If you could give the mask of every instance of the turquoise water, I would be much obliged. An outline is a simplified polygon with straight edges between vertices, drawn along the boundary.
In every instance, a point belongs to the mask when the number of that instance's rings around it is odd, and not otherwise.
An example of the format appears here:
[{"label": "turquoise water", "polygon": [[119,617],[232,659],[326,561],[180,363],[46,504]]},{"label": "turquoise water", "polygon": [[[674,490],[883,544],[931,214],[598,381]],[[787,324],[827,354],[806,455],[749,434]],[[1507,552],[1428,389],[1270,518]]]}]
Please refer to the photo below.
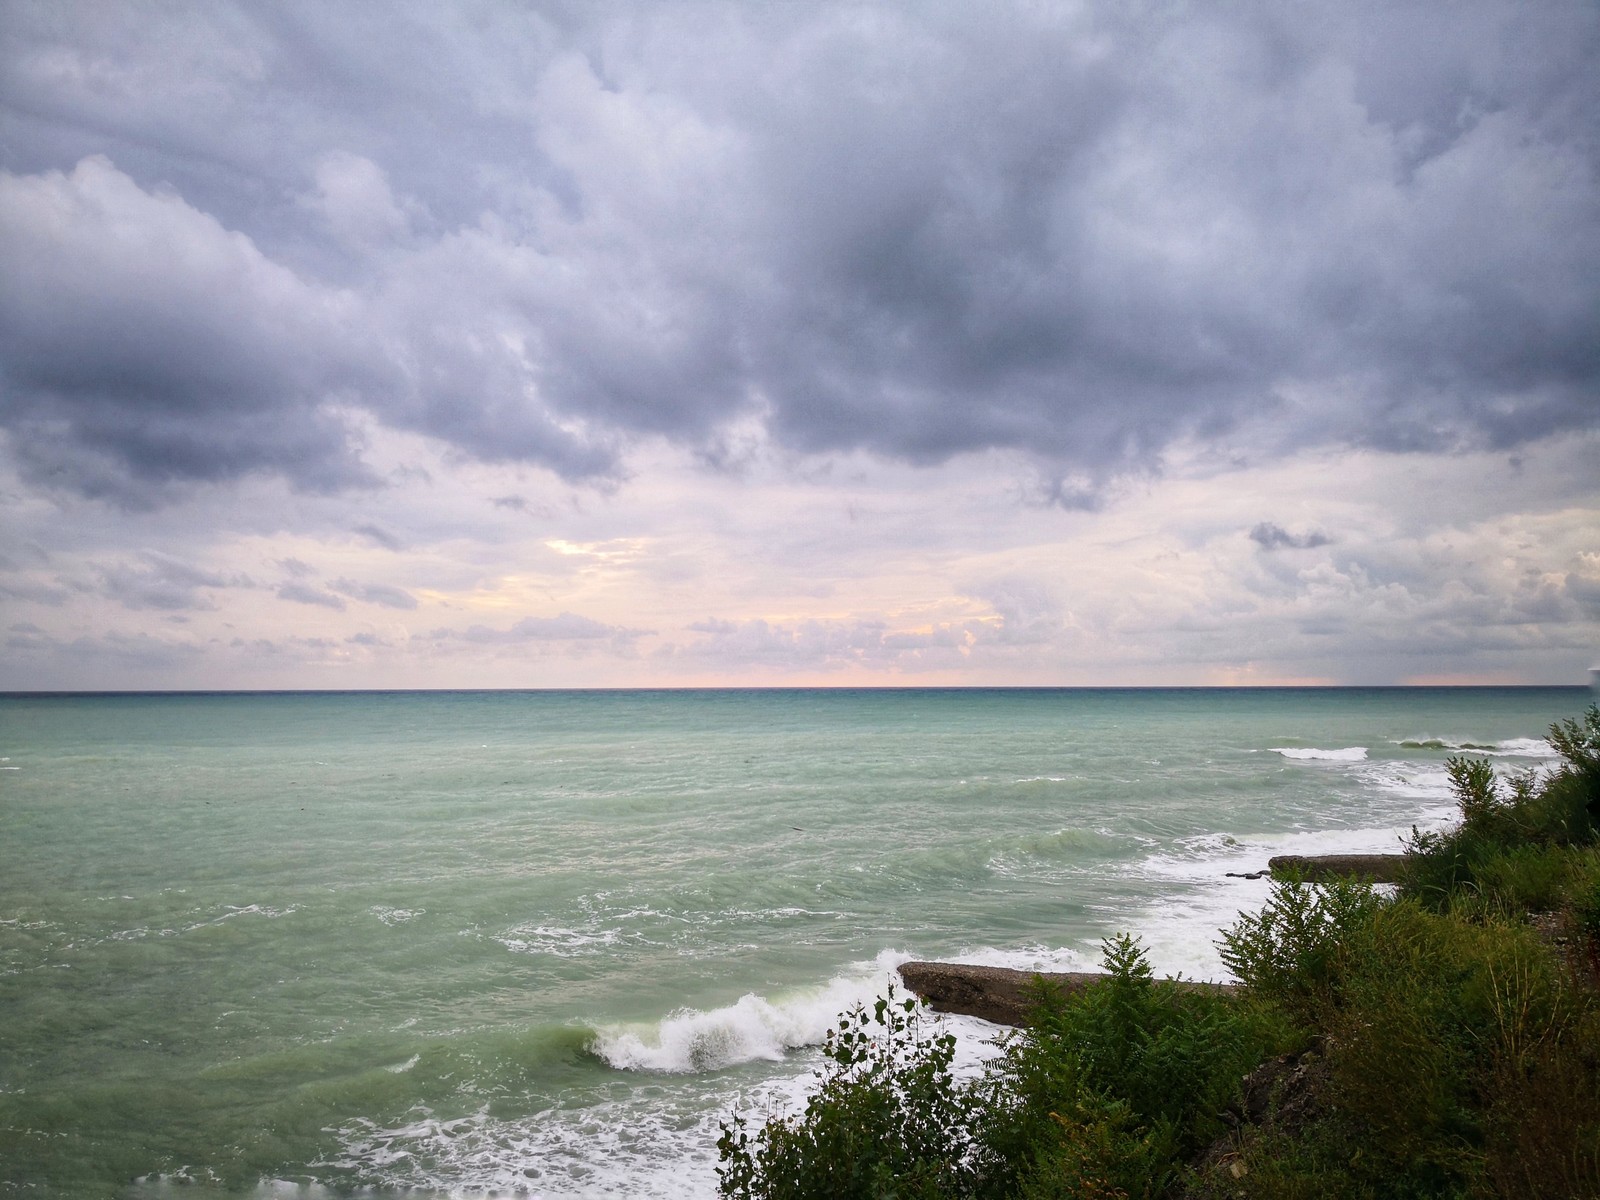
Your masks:
[{"label": "turquoise water", "polygon": [[[43,1196],[314,1195],[370,1188],[380,1195],[710,1196],[717,1121],[735,1106],[794,1104],[817,1061],[815,1046],[838,1008],[871,996],[906,956],[1068,968],[1093,964],[1100,937],[1127,928],[1143,933],[1158,969],[1219,977],[1215,931],[1264,895],[1265,884],[1226,878],[1285,850],[1394,849],[1402,832],[1449,816],[1443,764],[1451,745],[1484,745],[1505,768],[1549,762],[1542,732],[1591,702],[1586,689],[768,691],[141,695],[0,698],[0,1184],[0,1190]],[[954,1022],[972,1056],[992,1028]]]}]

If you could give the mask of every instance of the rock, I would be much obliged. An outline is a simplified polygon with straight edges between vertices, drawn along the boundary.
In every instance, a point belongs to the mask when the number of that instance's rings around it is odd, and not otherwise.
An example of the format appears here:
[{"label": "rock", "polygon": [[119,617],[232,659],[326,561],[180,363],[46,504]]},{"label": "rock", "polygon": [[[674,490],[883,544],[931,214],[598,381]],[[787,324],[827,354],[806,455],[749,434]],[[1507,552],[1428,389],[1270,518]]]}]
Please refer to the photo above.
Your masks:
[{"label": "rock", "polygon": [[1400,883],[1405,858],[1405,854],[1337,854],[1316,856],[1290,855],[1272,857],[1269,861],[1269,870],[1274,878],[1282,878],[1296,872],[1305,880],[1315,882],[1341,877],[1355,877],[1378,883]]},{"label": "rock", "polygon": [[1309,1051],[1270,1058],[1243,1077],[1238,1105],[1220,1114],[1230,1129],[1194,1161],[1195,1175],[1180,1196],[1185,1200],[1214,1200],[1219,1196],[1239,1195],[1230,1186],[1248,1173],[1244,1156],[1252,1142],[1264,1134],[1297,1135],[1326,1114],[1327,1068],[1320,1054]]},{"label": "rock", "polygon": [[1241,1089],[1241,1116],[1244,1122],[1258,1127],[1285,1132],[1298,1132],[1322,1114],[1321,1097],[1326,1085],[1326,1072],[1320,1056],[1309,1052],[1298,1055],[1282,1055],[1266,1061],[1244,1078]]},{"label": "rock", "polygon": [[[1022,1026],[1033,1003],[1033,982],[1040,979],[1069,993],[1105,980],[1106,974],[1097,972],[1062,972],[1044,973],[975,965],[910,961],[898,968],[906,987],[927,1002],[937,1012],[975,1016],[1001,1025]],[[1232,993],[1237,985],[1179,980],[1180,988]]]}]

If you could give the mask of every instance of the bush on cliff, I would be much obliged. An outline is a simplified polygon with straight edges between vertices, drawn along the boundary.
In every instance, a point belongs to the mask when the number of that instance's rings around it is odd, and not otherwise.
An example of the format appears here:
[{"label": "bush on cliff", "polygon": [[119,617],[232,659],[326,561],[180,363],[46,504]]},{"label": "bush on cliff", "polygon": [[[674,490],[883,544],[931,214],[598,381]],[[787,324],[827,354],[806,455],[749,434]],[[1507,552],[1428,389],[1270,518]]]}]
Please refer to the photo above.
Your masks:
[{"label": "bush on cliff", "polygon": [[1103,944],[1106,981],[1071,994],[1045,987],[1028,1026],[1012,1037],[995,1066],[1005,1104],[984,1127],[991,1154],[990,1194],[1043,1198],[1095,1196],[1157,1197],[1166,1193],[1190,1158],[1223,1131],[1222,1114],[1236,1097],[1242,1075],[1278,1045],[1282,1024],[1222,997],[1155,980],[1138,941],[1124,934]]},{"label": "bush on cliff", "polygon": [[847,1013],[823,1046],[828,1064],[802,1115],[771,1119],[752,1135],[743,1116],[725,1124],[719,1145],[722,1194],[742,1200],[916,1197],[1157,1197],[1176,1179],[1186,1158],[1215,1136],[1244,1071],[1273,1046],[1277,1025],[1253,1011],[1154,979],[1139,944],[1124,935],[1105,943],[1106,983],[1071,994],[1042,990],[1032,1025],[1014,1034],[981,1079],[963,1084],[952,1076],[953,1038],[928,1034],[913,1002],[879,1001],[874,1010]]},{"label": "bush on cliff", "polygon": [[[1319,1053],[1319,1118],[1304,1128],[1249,1130],[1190,1195],[1241,1197],[1600,1196],[1600,1008],[1594,989],[1595,935],[1600,933],[1600,857],[1593,845],[1600,799],[1600,711],[1591,708],[1582,722],[1553,726],[1550,739],[1564,761],[1544,779],[1527,772],[1502,783],[1484,760],[1453,759],[1448,766],[1463,820],[1455,830],[1413,838],[1410,877],[1392,901],[1359,884],[1279,884],[1261,914],[1242,918],[1222,939],[1223,959],[1252,993],[1291,1014]],[[1569,954],[1553,953],[1526,913],[1560,908],[1567,912],[1553,927],[1570,930]]]},{"label": "bush on cliff", "polygon": [[[1525,922],[1431,909],[1403,898],[1374,905],[1340,932],[1334,966],[1289,995],[1316,999],[1298,1008],[1320,1060],[1319,1121],[1288,1136],[1274,1130],[1240,1137],[1226,1178],[1195,1194],[1258,1198],[1298,1196],[1600,1196],[1600,1016],[1594,994]],[[1261,923],[1248,917],[1224,938],[1253,944],[1251,955],[1233,955],[1244,984],[1274,998],[1285,993],[1275,964],[1289,952],[1261,953]],[[1286,902],[1284,884],[1274,900]]]},{"label": "bush on cliff", "polygon": [[1590,706],[1582,719],[1553,723],[1547,736],[1562,762],[1543,779],[1532,768],[1501,781],[1487,758],[1453,757],[1446,763],[1462,820],[1447,831],[1415,832],[1407,849],[1406,879],[1401,892],[1437,910],[1463,904],[1513,911],[1549,909],[1561,903],[1564,881],[1588,856],[1582,852],[1600,836],[1600,707]]},{"label": "bush on cliff", "polygon": [[954,1036],[929,1031],[916,999],[898,999],[893,988],[869,1012],[862,1006],[842,1015],[823,1045],[827,1064],[803,1114],[770,1119],[752,1136],[742,1115],[723,1125],[719,1142],[721,1194],[741,1200],[802,1200],[825,1197],[853,1200],[899,1197],[908,1200],[954,1200],[975,1195],[982,1176],[975,1128],[985,1110],[982,1085],[960,1083],[953,1076]]}]

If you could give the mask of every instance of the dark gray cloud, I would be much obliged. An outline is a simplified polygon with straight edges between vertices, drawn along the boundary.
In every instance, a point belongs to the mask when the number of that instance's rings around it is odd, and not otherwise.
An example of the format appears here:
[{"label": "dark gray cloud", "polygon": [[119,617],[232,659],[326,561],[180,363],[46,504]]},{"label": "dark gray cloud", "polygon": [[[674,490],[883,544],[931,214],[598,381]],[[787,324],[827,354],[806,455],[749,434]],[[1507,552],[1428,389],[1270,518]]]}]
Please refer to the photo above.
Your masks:
[{"label": "dark gray cloud", "polygon": [[1600,397],[1600,8],[1555,0],[1396,4],[1172,6],[609,5],[574,9],[518,5],[100,4],[8,4],[0,62],[0,415],[13,451],[35,483],[147,505],[172,488],[270,472],[313,492],[371,484],[357,413],[438,437],[472,458],[540,464],[571,480],[615,480],[629,437],[663,433],[718,461],[729,420],[757,416],[780,442],[803,452],[861,448],[920,463],[994,446],[1039,454],[1060,505],[1089,508],[1107,476],[1154,465],[1175,438],[1234,439],[1259,454],[1326,442],[1402,450],[1505,446],[1596,423]]},{"label": "dark gray cloud", "polygon": [[214,609],[217,605],[210,592],[218,589],[250,585],[250,581],[242,576],[230,576],[200,568],[163,554],[144,553],[136,563],[118,563],[100,571],[103,593],[129,610],[202,611]]},{"label": "dark gray cloud", "polygon": [[389,585],[364,583],[342,578],[330,582],[329,587],[336,592],[364,602],[402,610],[415,610],[419,603],[414,596],[400,588]]},{"label": "dark gray cloud", "polygon": [[398,537],[386,529],[375,524],[368,523],[354,527],[353,532],[371,541],[380,547],[393,551],[399,551],[404,549],[404,542]]},{"label": "dark gray cloud", "polygon": [[425,640],[440,642],[458,641],[482,645],[508,645],[545,642],[562,643],[577,643],[605,641],[620,645],[632,643],[650,631],[608,624],[570,612],[563,612],[553,617],[525,617],[503,630],[476,623],[463,630],[438,628],[425,635]]},{"label": "dark gray cloud", "polygon": [[1573,572],[1565,576],[1564,585],[1567,596],[1591,619],[1600,619],[1600,577],[1586,577]]},{"label": "dark gray cloud", "polygon": [[1331,544],[1331,539],[1319,531],[1313,530],[1298,534],[1293,534],[1276,524],[1264,521],[1259,523],[1249,531],[1249,538],[1267,551],[1284,548],[1299,549],[1314,548]]},{"label": "dark gray cloud", "polygon": [[[190,642],[175,641],[146,634],[110,631],[103,634],[64,639],[33,632],[15,633],[7,639],[7,648],[22,661],[6,665],[11,669],[26,667],[31,660],[45,658],[52,659],[53,686],[61,686],[63,674],[68,685],[104,687],[108,671],[115,680],[120,672],[134,670],[142,678],[159,678],[168,673],[192,667],[205,656],[205,649]],[[0,671],[0,679],[10,679],[9,671]],[[22,673],[18,681],[26,681],[29,677]]]},{"label": "dark gray cloud", "polygon": [[889,645],[892,636],[886,621],[876,616],[841,620],[810,619],[792,622],[770,622],[762,618],[736,622],[714,618],[694,623],[689,629],[704,636],[686,643],[668,645],[657,652],[660,658],[700,665],[730,666],[751,664],[788,670],[835,670],[866,664],[884,665],[904,654],[908,657],[931,642],[927,635],[912,635],[918,645]]},{"label": "dark gray cloud", "polygon": [[54,584],[37,582],[26,579],[19,579],[0,583],[0,596],[28,602],[51,605],[60,605],[71,598],[72,592],[68,589]]},{"label": "dark gray cloud", "polygon": [[275,594],[282,599],[302,604],[325,607],[340,611],[346,608],[345,602],[337,595],[302,582],[292,581],[279,585]]},{"label": "dark gray cloud", "polygon": [[171,483],[225,480],[256,471],[276,471],[307,487],[326,490],[366,481],[346,426],[322,404],[357,385],[363,369],[338,344],[360,337],[335,295],[309,286],[175,194],[144,191],[103,157],[91,157],[67,171],[0,179],[0,375],[6,423],[20,458],[34,479],[134,502]]},{"label": "dark gray cloud", "polygon": [[686,626],[688,632],[703,636],[683,643],[669,643],[658,650],[660,658],[694,664],[714,663],[723,667],[751,663],[792,670],[836,670],[854,667],[888,667],[912,672],[963,668],[974,653],[988,663],[1017,652],[1035,655],[1050,652],[1063,633],[1063,610],[1048,586],[1036,580],[1011,577],[968,585],[963,593],[991,604],[994,617],[932,623],[912,629],[896,629],[888,618],[877,614],[840,618],[817,618],[793,621],[705,619]]}]

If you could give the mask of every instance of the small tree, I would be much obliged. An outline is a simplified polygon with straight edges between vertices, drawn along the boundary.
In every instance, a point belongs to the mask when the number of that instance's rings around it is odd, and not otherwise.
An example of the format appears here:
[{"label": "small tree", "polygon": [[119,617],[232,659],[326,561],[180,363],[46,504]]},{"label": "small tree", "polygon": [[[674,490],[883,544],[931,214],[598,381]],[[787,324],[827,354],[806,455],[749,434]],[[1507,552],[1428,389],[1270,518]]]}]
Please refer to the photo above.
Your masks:
[{"label": "small tree", "polygon": [[955,1047],[954,1035],[928,1031],[917,999],[897,999],[893,985],[869,1012],[861,1005],[840,1017],[837,1029],[828,1032],[823,1051],[828,1061],[802,1115],[769,1119],[752,1137],[742,1115],[724,1124],[718,1144],[720,1193],[741,1200],[801,1200],[826,1196],[847,1200],[953,1200],[974,1195],[980,1178],[973,1130],[983,1111],[976,1089],[956,1082],[952,1070]]}]

